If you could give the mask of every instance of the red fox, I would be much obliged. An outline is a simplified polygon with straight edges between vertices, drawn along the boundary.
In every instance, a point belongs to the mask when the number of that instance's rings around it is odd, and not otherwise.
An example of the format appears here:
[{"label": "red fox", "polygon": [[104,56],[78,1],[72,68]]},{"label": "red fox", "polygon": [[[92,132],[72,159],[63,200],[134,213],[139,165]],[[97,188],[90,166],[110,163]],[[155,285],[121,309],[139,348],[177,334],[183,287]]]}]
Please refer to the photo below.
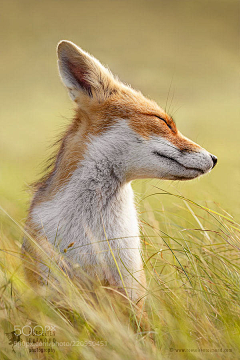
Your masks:
[{"label": "red fox", "polygon": [[[130,298],[136,303],[145,293],[145,277],[142,267],[141,249],[138,220],[131,183],[133,179],[152,178],[175,180],[190,180],[207,173],[217,164],[217,158],[195,143],[185,137],[179,132],[173,119],[153,101],[146,98],[141,93],[122,83],[96,59],[69,41],[61,41],[58,45],[58,63],[61,80],[67,88],[71,98],[76,104],[75,117],[62,138],[58,152],[54,159],[52,169],[36,185],[36,190],[31,204],[27,221],[28,230],[40,244],[48,242],[50,254],[57,241],[59,251],[65,256],[66,263],[76,263],[88,274],[123,291],[127,291]],[[23,254],[35,254],[26,238],[23,244]],[[66,252],[70,245],[72,250]]]}]

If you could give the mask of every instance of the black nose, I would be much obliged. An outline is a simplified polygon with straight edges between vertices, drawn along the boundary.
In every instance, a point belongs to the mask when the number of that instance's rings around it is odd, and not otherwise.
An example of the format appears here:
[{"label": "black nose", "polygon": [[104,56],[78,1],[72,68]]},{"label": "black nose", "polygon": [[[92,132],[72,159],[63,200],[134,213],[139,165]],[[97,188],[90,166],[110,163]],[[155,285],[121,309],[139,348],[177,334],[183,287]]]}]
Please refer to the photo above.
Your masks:
[{"label": "black nose", "polygon": [[211,168],[214,168],[217,163],[217,157],[211,154],[211,156],[213,163],[213,167]]}]

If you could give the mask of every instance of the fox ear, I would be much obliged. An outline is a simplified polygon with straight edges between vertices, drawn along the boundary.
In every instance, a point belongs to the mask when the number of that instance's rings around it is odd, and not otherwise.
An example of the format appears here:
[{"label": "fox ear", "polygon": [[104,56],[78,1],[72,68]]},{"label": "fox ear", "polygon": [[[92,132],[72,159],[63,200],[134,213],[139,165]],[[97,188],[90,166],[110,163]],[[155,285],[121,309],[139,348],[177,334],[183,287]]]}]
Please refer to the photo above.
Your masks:
[{"label": "fox ear", "polygon": [[63,40],[59,43],[57,48],[58,58],[58,64],[60,76],[64,84],[68,89],[71,99],[77,102],[80,97],[84,95],[91,97],[96,96],[100,100],[109,95],[114,87],[115,81],[111,73],[96,59],[70,41]]}]

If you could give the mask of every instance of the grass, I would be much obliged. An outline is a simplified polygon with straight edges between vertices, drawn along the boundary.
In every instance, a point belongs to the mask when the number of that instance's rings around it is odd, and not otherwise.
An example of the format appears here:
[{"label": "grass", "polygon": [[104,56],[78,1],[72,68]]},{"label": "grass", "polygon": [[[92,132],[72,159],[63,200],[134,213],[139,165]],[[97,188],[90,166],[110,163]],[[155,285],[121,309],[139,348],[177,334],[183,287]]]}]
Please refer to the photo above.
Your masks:
[{"label": "grass", "polygon": [[[1,238],[1,319],[1,359],[35,359],[39,358],[54,359],[177,359],[214,359],[218,358],[237,359],[240,348],[239,332],[240,328],[239,309],[240,294],[239,287],[239,240],[240,228],[233,218],[216,208],[211,209],[183,197],[175,192],[168,192],[156,187],[152,187],[152,193],[139,200],[142,222],[142,253],[147,280],[146,303],[149,328],[144,330],[139,322],[134,305],[113,296],[113,292],[91,279],[86,280],[85,285],[76,284],[52,264],[51,268],[59,282],[38,290],[31,288],[24,277],[20,255],[20,250],[22,233],[21,226],[2,211],[3,223]],[[16,334],[22,331],[26,334],[38,324],[37,330],[53,327],[55,333],[44,337],[50,340],[56,339],[56,344],[37,348],[47,349],[48,353],[30,353],[25,341],[39,337],[21,335],[21,341],[12,348],[6,335],[17,328]],[[159,196],[171,197],[177,213],[169,214],[163,208],[157,209],[156,203]],[[151,201],[155,203],[153,212]]]}]

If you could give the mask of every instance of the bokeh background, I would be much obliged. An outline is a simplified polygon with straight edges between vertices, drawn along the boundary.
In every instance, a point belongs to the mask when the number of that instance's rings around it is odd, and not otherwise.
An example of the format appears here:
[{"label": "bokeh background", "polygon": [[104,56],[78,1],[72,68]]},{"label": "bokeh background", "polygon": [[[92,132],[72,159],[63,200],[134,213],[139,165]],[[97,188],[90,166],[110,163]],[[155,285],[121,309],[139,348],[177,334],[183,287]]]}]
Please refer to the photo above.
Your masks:
[{"label": "bokeh background", "polygon": [[[27,191],[28,184],[36,180],[43,167],[43,162],[50,153],[49,146],[70,120],[73,114],[73,105],[59,79],[56,64],[56,44],[62,39],[71,40],[93,55],[106,65],[124,81],[139,89],[146,95],[154,99],[174,117],[178,127],[183,134],[218,156],[219,162],[213,172],[202,178],[190,182],[182,183],[164,182],[147,180],[134,182],[134,187],[140,196],[156,191],[155,184],[169,191],[182,194],[204,205],[212,206],[239,218],[240,172],[240,156],[239,69],[239,2],[232,0],[130,0],[20,0],[1,0],[0,25],[1,42],[0,71],[1,86],[0,91],[1,104],[0,109],[0,198],[1,204],[16,220],[23,220],[26,215],[30,195]],[[163,206],[174,212],[174,200],[170,197],[163,196],[155,198],[155,206]]]}]

